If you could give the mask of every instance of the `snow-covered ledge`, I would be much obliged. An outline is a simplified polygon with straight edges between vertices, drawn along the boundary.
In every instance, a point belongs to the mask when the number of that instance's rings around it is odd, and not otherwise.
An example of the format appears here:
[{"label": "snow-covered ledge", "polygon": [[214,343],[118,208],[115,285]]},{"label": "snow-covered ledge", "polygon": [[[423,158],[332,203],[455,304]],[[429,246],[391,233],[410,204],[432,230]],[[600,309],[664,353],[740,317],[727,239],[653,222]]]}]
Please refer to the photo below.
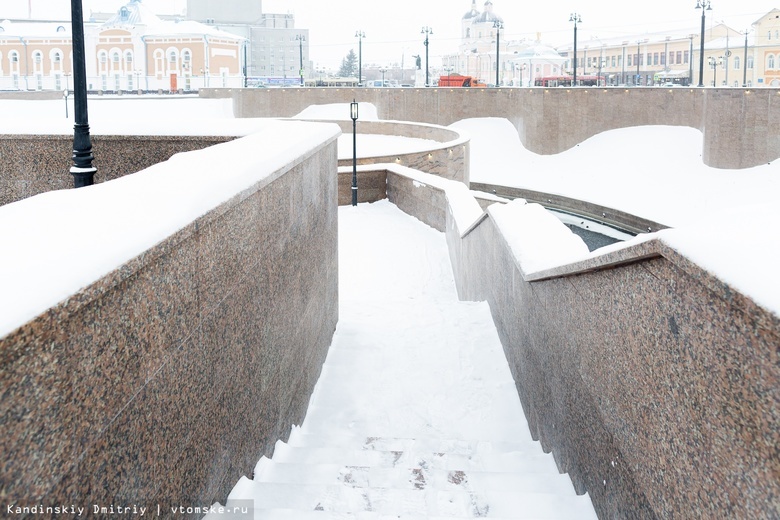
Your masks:
[{"label": "snow-covered ledge", "polygon": [[388,173],[388,186],[395,181],[398,207],[438,228],[439,212],[433,220],[429,206],[444,203],[446,235],[459,294],[463,299],[488,300],[534,436],[554,455],[561,471],[569,473],[578,492],[588,492],[600,517],[772,517],[780,487],[775,475],[780,432],[776,428],[780,406],[777,350],[780,343],[780,288],[775,271],[780,248],[762,233],[766,222],[776,222],[779,210],[767,207],[748,215],[735,213],[692,229],[669,229],[589,253],[563,225],[536,206],[518,200],[503,207],[492,206],[484,213],[461,185],[416,172],[397,171]]},{"label": "snow-covered ledge", "polygon": [[186,500],[214,501],[223,497],[238,477],[250,471],[261,452],[288,434],[291,424],[300,424],[337,322],[337,195],[336,182],[338,126],[329,124],[265,121],[246,137],[198,151],[180,154],[143,171],[88,188],[51,192],[0,207],[0,241],[5,244],[0,272],[0,370],[3,392],[2,435],[7,456],[3,466],[4,493],[21,505],[72,503],[95,504],[130,504],[142,497],[151,504],[187,505]]}]

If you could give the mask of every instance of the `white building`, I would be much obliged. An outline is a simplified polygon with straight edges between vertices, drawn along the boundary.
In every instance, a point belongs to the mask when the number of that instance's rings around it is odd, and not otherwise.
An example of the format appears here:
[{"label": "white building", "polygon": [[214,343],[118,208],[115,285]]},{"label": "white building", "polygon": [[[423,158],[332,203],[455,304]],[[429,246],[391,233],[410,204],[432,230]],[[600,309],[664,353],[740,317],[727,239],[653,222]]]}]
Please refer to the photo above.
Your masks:
[{"label": "white building", "polygon": [[296,29],[294,16],[290,14],[263,13],[261,0],[187,0],[187,19],[194,20],[217,27],[221,30],[233,33],[247,39],[249,43],[247,50],[247,72],[250,84],[289,85],[299,84],[302,76],[306,79],[313,79],[316,75],[310,58],[308,29]]},{"label": "white building", "polygon": [[[88,22],[84,24],[85,46],[85,60],[88,90],[104,92],[196,90],[204,86],[239,87],[244,83],[244,39],[211,26],[189,21],[163,21],[144,6],[140,0],[131,0],[103,22]],[[72,87],[73,62],[72,41],[72,27],[69,21],[57,22],[3,21],[0,25],[0,90],[59,90]]]}]

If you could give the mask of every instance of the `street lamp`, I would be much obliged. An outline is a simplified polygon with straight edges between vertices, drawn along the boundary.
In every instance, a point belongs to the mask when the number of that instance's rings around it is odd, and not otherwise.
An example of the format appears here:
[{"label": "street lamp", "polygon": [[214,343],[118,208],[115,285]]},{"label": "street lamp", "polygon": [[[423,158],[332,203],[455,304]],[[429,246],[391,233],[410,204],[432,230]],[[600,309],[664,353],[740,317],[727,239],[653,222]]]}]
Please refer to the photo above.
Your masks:
[{"label": "street lamp", "polygon": [[571,13],[569,21],[574,23],[574,44],[573,53],[574,57],[573,64],[573,77],[572,86],[576,86],[576,79],[577,57],[577,27],[578,23],[582,23],[581,16],[576,13]]},{"label": "street lamp", "polygon": [[380,71],[382,75],[382,81],[381,86],[383,87],[387,86],[385,84],[385,74],[387,71],[387,69],[385,68],[381,68]]},{"label": "street lamp", "polygon": [[640,47],[641,41],[637,40],[637,47],[636,64],[637,70],[636,75],[635,86],[639,86],[640,82],[640,60],[641,54]]},{"label": "street lamp", "polygon": [[303,47],[302,49],[303,42],[307,40],[304,35],[298,34],[300,35],[296,35],[296,40],[299,41],[299,47],[300,69],[300,86],[303,87],[304,85],[304,77],[303,54]]},{"label": "street lamp", "polygon": [[92,185],[94,181],[94,175],[96,171],[92,164],[93,158],[88,119],[86,73],[82,0],[71,0],[72,28],[73,69],[74,81],[74,114],[75,118],[74,131],[73,152],[72,156],[73,162],[70,172],[74,179],[74,188]]},{"label": "street lamp", "polygon": [[357,164],[356,155],[356,122],[358,118],[358,104],[353,97],[353,102],[350,103],[350,114],[353,124],[353,165],[352,188],[351,186],[352,194],[352,205],[357,207],[357,183],[356,162]]},{"label": "street lamp", "polygon": [[699,71],[699,82],[698,87],[703,87],[704,55],[704,43],[705,21],[705,14],[707,10],[712,10],[710,0],[697,0],[697,4],[695,8],[702,10],[701,25],[700,50]]},{"label": "street lamp", "polygon": [[499,66],[500,38],[500,31],[503,27],[503,23],[499,20],[495,20],[493,26],[496,30],[496,77],[495,86],[498,87],[500,86],[499,70]]},{"label": "street lamp", "polygon": [[710,65],[713,70],[714,77],[713,78],[713,87],[717,87],[717,67],[723,63],[723,57],[721,56],[717,58],[711,56],[707,59]]},{"label": "street lamp", "polygon": [[359,61],[358,86],[362,86],[362,39],[365,38],[365,33],[359,29],[354,36],[359,39]]},{"label": "street lamp", "polygon": [[744,33],[745,35],[744,53],[743,74],[743,82],[742,86],[743,88],[747,87],[747,79],[746,81],[747,74],[747,70],[748,48],[748,37],[749,29],[746,29]]},{"label": "street lamp", "polygon": [[426,78],[425,85],[426,87],[430,86],[429,77],[429,35],[434,34],[431,28],[427,26],[424,26],[421,31],[421,34],[425,34],[425,38],[424,43],[426,51]]}]

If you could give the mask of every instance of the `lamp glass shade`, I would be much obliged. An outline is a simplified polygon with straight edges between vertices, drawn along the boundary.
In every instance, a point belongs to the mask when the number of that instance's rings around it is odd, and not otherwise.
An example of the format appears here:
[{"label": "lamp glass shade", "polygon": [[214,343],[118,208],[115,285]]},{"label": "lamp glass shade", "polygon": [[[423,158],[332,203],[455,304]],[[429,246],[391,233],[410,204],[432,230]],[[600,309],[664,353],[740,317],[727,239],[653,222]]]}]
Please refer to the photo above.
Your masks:
[{"label": "lamp glass shade", "polygon": [[351,119],[356,120],[358,119],[358,103],[354,101],[350,103],[350,115]]}]

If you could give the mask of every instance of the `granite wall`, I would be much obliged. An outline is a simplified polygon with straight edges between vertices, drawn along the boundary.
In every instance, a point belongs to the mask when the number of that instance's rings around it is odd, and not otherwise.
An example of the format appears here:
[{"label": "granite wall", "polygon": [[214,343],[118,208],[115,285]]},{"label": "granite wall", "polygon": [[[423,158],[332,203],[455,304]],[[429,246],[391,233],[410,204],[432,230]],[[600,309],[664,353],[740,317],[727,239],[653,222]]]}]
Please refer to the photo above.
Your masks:
[{"label": "granite wall", "polygon": [[657,238],[570,265],[535,273],[524,273],[506,237],[489,212],[463,222],[462,203],[454,204],[448,188],[440,182],[422,183],[409,179],[397,182],[398,173],[388,175],[388,186],[399,186],[391,200],[402,200],[398,207],[424,221],[429,221],[430,204],[446,203],[446,234],[459,294],[465,300],[488,300],[533,436],[552,452],[561,471],[569,473],[578,493],[589,492],[600,518],[641,519],[670,518],[780,518],[780,430],[780,318],[686,258]]},{"label": "granite wall", "polygon": [[[7,135],[0,135],[0,206],[52,190],[73,188],[73,177],[69,172],[72,163],[73,137],[62,135]],[[164,161],[177,153],[199,149],[235,139],[235,136],[121,136],[95,135],[91,137],[97,172],[94,179],[96,183],[114,179]]]},{"label": "granite wall", "polygon": [[[649,87],[645,88],[515,88],[483,89],[445,88],[360,88],[232,89],[235,117],[292,117],[311,105],[357,101],[376,105],[379,119],[422,122],[446,126],[462,119],[478,117],[499,117],[509,119],[517,129],[522,143],[531,151],[542,154],[560,153],[603,131],[631,126],[654,125],[688,126],[703,131],[704,163],[719,168],[745,168],[780,159],[780,89],[714,89]],[[203,96],[217,94],[204,91]]]},{"label": "granite wall", "polygon": [[[357,126],[358,135],[380,135],[397,136],[435,141],[441,145],[431,145],[428,150],[381,156],[368,156],[360,151],[360,136],[357,143],[358,156],[357,165],[367,165],[383,163],[393,163],[437,175],[443,178],[460,181],[465,184],[469,183],[470,164],[469,159],[470,138],[462,135],[457,131],[436,125],[393,121],[358,121]],[[331,121],[338,124],[345,135],[352,136],[352,121]],[[352,158],[339,159],[339,166],[346,167],[352,165]]]},{"label": "granite wall", "polygon": [[4,337],[0,338],[1,440],[3,459],[0,480],[3,512],[7,506],[105,505],[163,507],[205,505],[224,500],[241,475],[251,475],[258,458],[271,454],[275,440],[286,439],[292,425],[301,423],[337,323],[337,128],[331,138],[275,170],[272,175],[244,189],[151,248]]}]

